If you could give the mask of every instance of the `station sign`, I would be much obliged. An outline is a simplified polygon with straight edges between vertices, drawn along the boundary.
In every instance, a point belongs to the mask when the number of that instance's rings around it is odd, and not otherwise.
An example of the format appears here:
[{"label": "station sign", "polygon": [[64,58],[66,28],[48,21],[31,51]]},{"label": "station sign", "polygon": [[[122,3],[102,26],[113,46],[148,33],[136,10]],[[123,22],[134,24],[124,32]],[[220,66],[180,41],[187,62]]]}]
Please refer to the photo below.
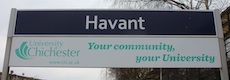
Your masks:
[{"label": "station sign", "polygon": [[9,66],[14,67],[93,67],[97,67],[102,68],[106,67],[111,68],[221,68],[221,62],[219,38],[219,34],[216,19],[213,11],[165,11],[143,10],[18,10],[15,17],[14,26],[12,32],[12,42],[10,52]]}]

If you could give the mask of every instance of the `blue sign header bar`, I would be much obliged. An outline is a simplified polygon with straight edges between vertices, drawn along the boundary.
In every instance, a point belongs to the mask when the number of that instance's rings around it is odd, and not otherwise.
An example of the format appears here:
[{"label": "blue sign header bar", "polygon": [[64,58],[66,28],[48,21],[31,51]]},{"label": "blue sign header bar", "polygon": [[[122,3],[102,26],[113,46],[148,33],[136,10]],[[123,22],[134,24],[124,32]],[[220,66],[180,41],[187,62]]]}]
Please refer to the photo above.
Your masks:
[{"label": "blue sign header bar", "polygon": [[19,35],[216,35],[215,25],[214,20],[214,16],[212,11],[156,11],[134,10],[90,10],[56,11],[50,11],[47,10],[43,11],[17,11],[17,15],[14,35]]}]

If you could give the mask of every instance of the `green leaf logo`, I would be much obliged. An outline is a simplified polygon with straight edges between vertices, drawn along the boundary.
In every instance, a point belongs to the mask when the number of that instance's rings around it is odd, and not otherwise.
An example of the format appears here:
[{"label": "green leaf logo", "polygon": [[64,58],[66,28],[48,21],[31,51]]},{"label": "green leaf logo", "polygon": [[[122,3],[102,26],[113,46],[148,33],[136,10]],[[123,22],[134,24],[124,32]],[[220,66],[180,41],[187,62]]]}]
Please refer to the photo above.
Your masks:
[{"label": "green leaf logo", "polygon": [[16,55],[20,58],[24,60],[28,60],[32,59],[28,52],[28,48],[27,44],[26,46],[27,42],[23,42],[20,47],[21,48],[18,48],[14,51],[16,51]]}]

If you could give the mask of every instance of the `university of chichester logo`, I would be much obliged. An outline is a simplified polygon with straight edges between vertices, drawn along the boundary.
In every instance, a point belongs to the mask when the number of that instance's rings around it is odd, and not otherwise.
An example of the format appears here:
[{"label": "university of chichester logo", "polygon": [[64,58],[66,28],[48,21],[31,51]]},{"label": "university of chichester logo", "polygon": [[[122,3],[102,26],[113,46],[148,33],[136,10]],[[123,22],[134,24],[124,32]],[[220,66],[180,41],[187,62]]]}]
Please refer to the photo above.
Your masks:
[{"label": "university of chichester logo", "polygon": [[17,56],[22,59],[24,60],[28,60],[32,59],[29,53],[29,47],[27,46],[27,42],[22,42],[21,46],[15,50]]},{"label": "university of chichester logo", "polygon": [[18,57],[23,60],[29,60],[39,58],[57,58],[64,57],[62,58],[67,57],[78,57],[78,55],[80,51],[81,50],[70,49],[61,47],[64,45],[64,42],[58,41],[54,40],[56,41],[50,41],[32,40],[30,41],[23,41],[20,46],[19,48],[15,49],[15,52],[17,56]]}]

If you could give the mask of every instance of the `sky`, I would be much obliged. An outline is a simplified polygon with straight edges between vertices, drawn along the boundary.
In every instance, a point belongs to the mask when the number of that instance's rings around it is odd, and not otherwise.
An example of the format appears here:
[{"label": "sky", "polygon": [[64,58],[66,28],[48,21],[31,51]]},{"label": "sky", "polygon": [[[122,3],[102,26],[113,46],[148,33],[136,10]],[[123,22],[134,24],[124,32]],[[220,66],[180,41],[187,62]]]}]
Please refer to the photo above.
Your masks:
[{"label": "sky", "polygon": [[[3,62],[5,51],[6,44],[6,40],[9,22],[10,14],[12,8],[23,9],[107,9],[110,7],[110,3],[108,1],[104,0],[0,0],[0,47],[0,70],[2,73]],[[48,80],[105,80],[105,70],[107,69],[101,68],[60,68],[34,67],[12,67],[9,69],[14,71],[14,74],[21,75],[22,75],[23,72],[25,75],[26,76],[38,78]]]}]

